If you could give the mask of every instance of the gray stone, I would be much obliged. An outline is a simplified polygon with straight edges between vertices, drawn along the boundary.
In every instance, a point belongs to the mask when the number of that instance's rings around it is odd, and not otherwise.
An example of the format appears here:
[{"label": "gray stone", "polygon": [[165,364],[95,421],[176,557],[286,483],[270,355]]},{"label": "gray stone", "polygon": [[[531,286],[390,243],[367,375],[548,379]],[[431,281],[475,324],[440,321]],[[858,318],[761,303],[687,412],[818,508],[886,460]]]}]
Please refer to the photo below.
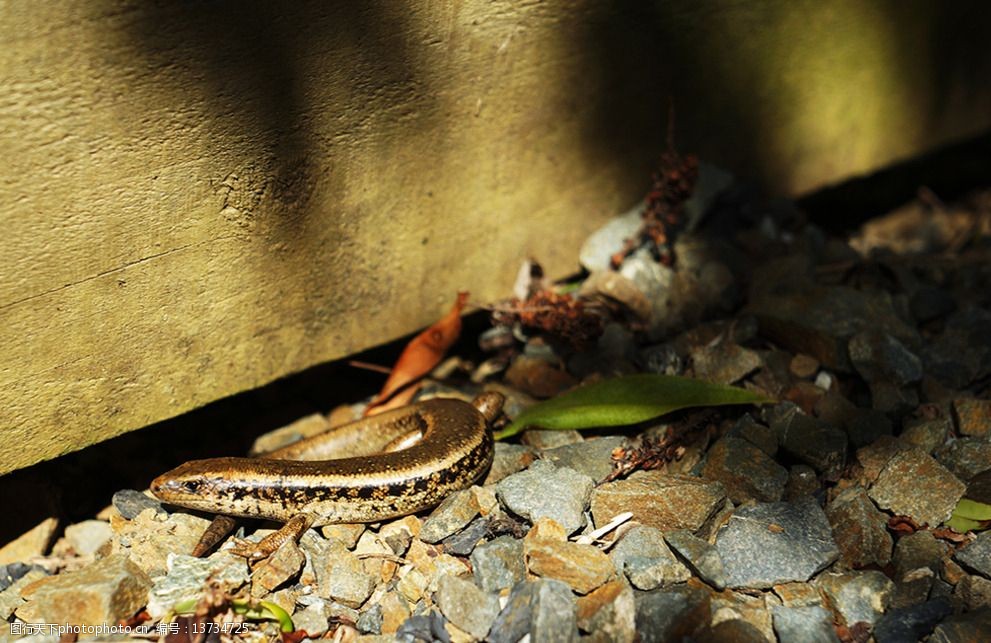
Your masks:
[{"label": "gray stone", "polygon": [[817,583],[828,598],[830,603],[848,628],[852,628],[855,624],[863,622],[872,626],[888,608],[894,589],[894,583],[881,572],[871,570],[838,574],[826,573],[818,578]]},{"label": "gray stone", "polygon": [[804,581],[833,562],[839,553],[828,522],[821,508],[811,498],[793,503],[768,503],[742,507],[735,512],[728,523],[717,535],[716,546],[724,565],[728,586],[762,589],[790,581]]},{"label": "gray stone", "polygon": [[887,414],[892,417],[898,417],[903,416],[919,406],[920,401],[915,386],[901,386],[886,380],[878,380],[869,384],[872,408]]},{"label": "gray stone", "polygon": [[449,536],[442,541],[445,553],[461,556],[468,556],[480,542],[491,535],[492,522],[489,517],[478,517],[462,530]]},{"label": "gray stone", "polygon": [[692,574],[674,555],[666,545],[661,531],[652,527],[637,525],[630,529],[610,552],[610,556],[617,571],[623,573],[634,587],[643,590],[650,590],[686,581]]},{"label": "gray stone", "polygon": [[876,622],[873,634],[877,643],[901,643],[921,640],[932,632],[937,623],[952,613],[952,607],[949,600],[942,598],[903,608],[890,609]]},{"label": "gray stone", "polygon": [[627,444],[628,440],[621,436],[610,436],[584,440],[583,442],[565,445],[544,451],[542,457],[559,467],[565,467],[579,472],[588,476],[597,483],[601,482],[612,473],[614,467],[612,457],[614,450]]},{"label": "gray stone", "polygon": [[524,431],[521,435],[521,441],[526,445],[538,451],[542,451],[570,444],[578,443],[584,440],[580,432],[573,430],[556,430],[531,429]]},{"label": "gray stone", "polygon": [[83,556],[96,554],[99,549],[109,542],[112,536],[112,529],[108,523],[100,520],[87,520],[79,523],[67,526],[65,530],[65,539],[76,553]]},{"label": "gray stone", "polygon": [[314,603],[299,611],[295,612],[292,616],[293,623],[297,631],[306,632],[308,638],[314,640],[319,639],[328,629],[328,616],[325,605],[321,603]]},{"label": "gray stone", "polygon": [[927,643],[982,643],[991,640],[991,608],[983,608],[973,611],[948,617],[936,626]]},{"label": "gray stone", "polygon": [[978,575],[965,575],[956,585],[954,595],[961,600],[966,608],[972,610],[987,607],[991,607],[991,581]]},{"label": "gray stone", "polygon": [[317,556],[311,556],[318,585],[316,592],[319,596],[337,601],[349,607],[357,608],[369,597],[376,584],[376,578],[365,572],[360,560],[339,541],[327,540],[325,550]]},{"label": "gray stone", "polygon": [[784,642],[821,643],[840,643],[833,624],[833,616],[829,611],[819,606],[795,607],[776,606],[772,609],[774,629],[780,641]]},{"label": "gray stone", "polygon": [[816,497],[822,494],[823,488],[814,469],[807,465],[801,464],[791,465],[788,471],[788,480],[784,492],[784,499],[790,502],[794,501],[807,497]]},{"label": "gray stone", "polygon": [[722,343],[715,346],[703,346],[697,347],[691,352],[691,356],[695,377],[701,379],[720,384],[733,384],[762,366],[763,363],[758,353],[732,343]]},{"label": "gray stone", "polygon": [[664,537],[670,547],[684,560],[686,564],[697,576],[717,590],[723,590],[726,585],[726,579],[722,562],[716,547],[686,530],[679,530],[666,533]]},{"label": "gray stone", "polygon": [[474,578],[477,585],[486,592],[495,592],[513,587],[525,578],[526,571],[523,558],[524,550],[522,541],[513,538],[509,536],[501,536],[491,541],[478,545],[472,553],[470,558],[474,572]]},{"label": "gray stone", "polygon": [[882,380],[902,385],[918,382],[922,377],[922,361],[899,341],[887,333],[872,329],[867,329],[856,334],[850,338],[848,345],[849,357],[855,368],[864,380],[871,382]]},{"label": "gray stone", "polygon": [[971,398],[956,398],[953,403],[954,414],[960,434],[967,436],[982,437],[986,439],[991,431],[991,400]]},{"label": "gray stone", "polygon": [[759,320],[762,334],[790,350],[812,356],[831,369],[848,370],[852,367],[847,351],[848,339],[863,330],[872,329],[888,334],[912,349],[920,343],[917,331],[899,316],[889,294],[883,291],[861,291],[845,286],[814,286],[797,288],[783,292],[770,290],[754,293],[748,308]]},{"label": "gray stone", "polygon": [[947,417],[930,419],[920,418],[906,421],[899,439],[927,453],[932,453],[943,445],[950,433],[951,423]]},{"label": "gray stone", "polygon": [[445,620],[439,612],[432,610],[424,614],[413,615],[400,625],[395,634],[395,640],[404,643],[412,643],[420,641],[429,641],[433,643],[451,643],[451,638],[445,627]]},{"label": "gray stone", "polygon": [[636,361],[645,372],[667,375],[681,375],[685,369],[684,359],[672,342],[645,347],[638,352]]},{"label": "gray stone", "polygon": [[495,619],[490,630],[488,640],[492,643],[515,643],[528,634],[532,642],[569,643],[578,637],[576,607],[573,594],[566,584],[553,580],[541,579],[531,582],[521,582],[514,587],[505,606]]},{"label": "gray stone", "polygon": [[917,449],[913,448],[898,453],[891,458],[869,490],[869,495],[881,508],[888,509],[897,514],[909,516],[920,525],[927,524],[935,528],[949,518],[958,501],[967,487],[949,471],[928,455]]},{"label": "gray stone", "polygon": [[617,515],[628,511],[634,513],[634,520],[662,531],[681,529],[700,530],[722,508],[725,497],[725,489],[721,483],[702,480],[691,476],[670,475],[659,471],[640,471],[623,480],[605,483],[596,488],[592,494],[591,509],[596,526],[601,527]]},{"label": "gray stone", "polygon": [[463,489],[449,495],[434,509],[423,523],[418,537],[424,542],[434,544],[466,527],[479,513],[479,507],[471,490]]},{"label": "gray stone", "polygon": [[156,513],[165,515],[167,513],[160,502],[156,499],[145,494],[143,492],[131,489],[125,489],[114,493],[112,500],[112,504],[121,516],[128,520],[132,520],[145,509],[154,509]]},{"label": "gray stone", "polygon": [[937,460],[958,478],[963,481],[968,481],[980,472],[991,468],[991,443],[981,438],[962,438],[953,441],[940,449],[936,453]]},{"label": "gray stone", "polygon": [[494,484],[508,476],[523,470],[537,459],[535,449],[525,445],[512,444],[500,441],[495,443],[495,451],[493,463],[483,482],[486,486]]},{"label": "gray stone", "polygon": [[705,478],[723,483],[729,498],[736,503],[752,500],[772,502],[782,499],[789,472],[759,448],[746,440],[727,436],[716,442],[708,451],[702,473]]},{"label": "gray stone", "polygon": [[356,627],[358,631],[364,634],[377,634],[381,633],[383,621],[383,610],[380,604],[376,603],[365,610],[361,612],[356,622]]},{"label": "gray stone", "polygon": [[769,427],[756,421],[748,414],[744,414],[735,424],[727,434],[727,437],[736,437],[744,439],[758,447],[770,457],[774,457],[778,449],[778,440],[776,432]]},{"label": "gray stone", "polygon": [[497,484],[497,495],[504,506],[515,514],[534,522],[542,518],[550,518],[561,524],[569,535],[585,525],[584,512],[588,505],[594,481],[588,476],[567,468],[558,468],[549,462],[541,460],[536,462],[527,470],[510,476]]},{"label": "gray stone", "polygon": [[991,531],[984,531],[979,534],[975,540],[955,552],[954,558],[959,562],[968,568],[988,578],[991,578]]},{"label": "gray stone", "polygon": [[611,259],[614,254],[622,250],[626,240],[635,237],[642,224],[642,214],[646,204],[641,202],[625,213],[612,219],[589,236],[583,244],[579,252],[579,261],[586,270],[593,272],[611,269]]},{"label": "gray stone", "polygon": [[853,569],[876,565],[883,567],[890,562],[893,542],[887,528],[887,517],[876,508],[869,498],[863,487],[857,486],[843,490],[826,508],[826,515],[832,527],[834,538],[840,551],[838,564],[844,567]]},{"label": "gray stone", "polygon": [[948,318],[943,332],[932,342],[925,347],[921,353],[927,372],[949,388],[958,390],[966,388],[971,382],[991,374],[991,312],[972,306],[956,312]]},{"label": "gray stone", "polygon": [[847,438],[844,432],[824,422],[798,412],[793,412],[780,421],[771,423],[771,427],[776,431],[780,446],[784,451],[828,476],[833,477],[839,474],[845,463],[847,443]]},{"label": "gray stone", "polygon": [[440,578],[434,599],[444,616],[455,625],[478,639],[484,639],[500,611],[498,597],[480,589],[470,581],[451,575],[446,575]]},{"label": "gray stone", "polygon": [[635,592],[636,628],[643,641],[680,641],[688,639],[710,621],[710,597],[707,591],[699,587],[680,586],[675,588],[654,590],[649,592]]},{"label": "gray stone", "polygon": [[578,628],[589,634],[581,639],[590,643],[633,643],[636,635],[635,607],[634,590],[627,584],[619,580],[614,580],[602,586],[586,596],[580,597],[577,601]]},{"label": "gray stone", "polygon": [[156,578],[149,595],[146,609],[152,618],[160,618],[170,611],[177,602],[199,598],[207,578],[212,578],[229,590],[237,590],[249,580],[249,570],[246,560],[224,551],[218,551],[206,558],[195,558],[191,556],[170,553],[167,558],[167,575]]},{"label": "gray stone", "polygon": [[29,602],[16,609],[17,618],[30,623],[47,623],[97,626],[128,619],[141,607],[145,605],[152,583],[145,573],[124,554],[114,554],[77,571],[60,574],[41,584],[33,584],[21,590],[21,596]]}]

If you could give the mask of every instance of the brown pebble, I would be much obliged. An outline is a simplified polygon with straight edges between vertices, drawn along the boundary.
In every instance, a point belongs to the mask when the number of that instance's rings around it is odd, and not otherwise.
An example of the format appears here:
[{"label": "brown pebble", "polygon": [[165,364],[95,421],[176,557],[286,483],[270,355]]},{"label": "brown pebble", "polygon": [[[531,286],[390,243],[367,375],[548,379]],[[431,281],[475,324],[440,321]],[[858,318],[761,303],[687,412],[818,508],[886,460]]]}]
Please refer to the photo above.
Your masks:
[{"label": "brown pebble", "polygon": [[802,353],[797,353],[791,360],[789,364],[789,369],[792,374],[801,379],[811,379],[818,372],[820,365],[819,361],[813,357]]}]

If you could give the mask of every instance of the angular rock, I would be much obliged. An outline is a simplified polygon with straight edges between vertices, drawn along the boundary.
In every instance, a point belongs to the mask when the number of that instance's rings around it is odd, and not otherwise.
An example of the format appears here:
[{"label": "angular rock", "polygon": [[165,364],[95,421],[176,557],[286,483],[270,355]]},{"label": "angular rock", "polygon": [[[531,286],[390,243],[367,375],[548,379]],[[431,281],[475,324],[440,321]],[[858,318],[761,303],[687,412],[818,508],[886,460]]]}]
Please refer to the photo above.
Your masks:
[{"label": "angular rock", "polygon": [[662,532],[652,527],[637,525],[624,534],[618,544],[614,546],[609,555],[617,572],[625,574],[633,586],[642,590],[650,590],[686,581],[692,574],[674,555],[665,544]]},{"label": "angular rock", "polygon": [[[256,456],[274,451],[303,439],[315,436],[328,431],[332,426],[327,417],[319,413],[314,413],[294,421],[289,424],[265,433],[256,439],[249,451],[249,456]],[[335,457],[344,457],[344,453]]]},{"label": "angular rock", "polygon": [[431,513],[423,523],[418,537],[423,541],[429,543],[436,543],[467,526],[472,520],[482,512],[487,513],[493,509],[491,505],[484,507],[479,505],[478,496],[469,489],[464,489],[450,494]]},{"label": "angular rock", "polygon": [[133,520],[127,521],[123,520],[110,522],[115,534],[111,541],[111,554],[124,553],[137,565],[149,575],[157,575],[166,571],[167,565],[167,557],[170,552],[191,552],[203,533],[209,525],[211,521],[185,513],[174,513],[166,516],[158,513],[152,507],[138,514]]},{"label": "angular rock", "polygon": [[119,514],[127,520],[132,520],[139,514],[146,509],[152,509],[157,513],[164,515],[167,513],[161,503],[156,499],[140,491],[131,489],[126,489],[115,492],[112,498],[112,504]]},{"label": "angular rock", "polygon": [[118,554],[107,557],[80,570],[42,579],[25,588],[20,594],[29,602],[17,609],[17,617],[29,623],[38,622],[95,626],[110,623],[115,623],[128,618],[147,602],[151,581],[142,569],[128,559],[126,555]]},{"label": "angular rock", "polygon": [[577,600],[577,622],[580,629],[589,635],[582,640],[605,643],[633,643],[636,633],[636,613],[634,593],[630,587],[621,581],[616,580],[607,583],[585,596],[581,597]]},{"label": "angular rock", "polygon": [[379,634],[382,632],[383,618],[383,609],[381,605],[377,603],[361,612],[355,624],[359,632],[365,634]]},{"label": "angular rock", "polygon": [[369,597],[376,584],[376,579],[365,572],[360,560],[338,541],[327,541],[327,548],[323,555],[313,557],[315,572],[318,585],[315,591],[319,596],[337,601],[349,607],[357,608]]},{"label": "angular rock", "polygon": [[689,568],[701,579],[716,589],[721,590],[725,588],[726,582],[722,561],[716,548],[704,540],[695,536],[689,530],[679,530],[666,533],[664,537],[668,544],[682,559]]},{"label": "angular rock", "polygon": [[590,439],[577,443],[565,445],[544,451],[542,457],[557,466],[571,469],[588,476],[598,484],[611,474],[614,468],[613,462],[611,457],[614,450],[628,443],[627,439],[621,436],[610,436],[594,439]]},{"label": "angular rock", "polygon": [[984,531],[979,534],[975,540],[956,551],[954,557],[957,561],[971,570],[987,578],[991,578],[991,531]]},{"label": "angular rock", "polygon": [[956,586],[954,594],[961,600],[967,609],[972,610],[991,607],[991,580],[975,575],[967,575],[959,581]]},{"label": "angular rock", "polygon": [[781,600],[782,605],[789,607],[798,607],[819,606],[823,606],[823,600],[821,595],[812,584],[801,582],[792,582],[790,583],[780,584],[773,587],[774,594]]},{"label": "angular rock", "polygon": [[474,572],[474,578],[477,585],[486,592],[495,592],[513,587],[525,578],[524,549],[522,541],[513,538],[509,536],[501,536],[491,541],[478,545],[471,554],[470,558]]},{"label": "angular rock", "polygon": [[505,374],[505,380],[510,386],[536,398],[541,399],[549,398],[575,386],[578,382],[572,375],[543,358],[530,356],[524,353],[517,356],[510,365]]},{"label": "angular rock", "polygon": [[727,436],[719,440],[709,449],[702,472],[704,478],[717,481],[723,484],[730,499],[737,503],[751,500],[773,502],[781,499],[788,479],[788,472],[758,447],[742,439]]},{"label": "angular rock", "polygon": [[525,431],[521,435],[521,441],[524,445],[528,446],[537,451],[544,451],[566,445],[582,442],[584,439],[579,431],[573,430],[556,430],[530,429]]},{"label": "angular rock", "polygon": [[[22,575],[12,581],[10,585],[0,592],[0,618],[8,622],[17,609],[24,605],[26,601],[21,597],[21,593],[24,589],[47,576],[46,572],[39,568],[35,567],[27,567],[25,564],[25,569]],[[13,565],[20,565],[20,563],[14,563]]]},{"label": "angular rock", "polygon": [[971,398],[956,398],[953,403],[953,408],[959,432],[964,436],[987,437],[991,432],[991,400]]},{"label": "angular rock", "polygon": [[916,382],[922,378],[922,361],[901,342],[887,333],[872,329],[868,329],[860,332],[851,337],[848,344],[849,357],[854,367],[865,381],[872,382],[882,380],[892,382],[899,386]]},{"label": "angular rock", "polygon": [[911,450],[911,446],[891,436],[883,436],[872,443],[857,450],[856,457],[863,470],[861,480],[863,484],[870,484],[875,482],[881,473],[894,456],[904,451]]},{"label": "angular rock", "polygon": [[798,500],[805,497],[811,497],[821,495],[822,488],[815,470],[807,465],[801,464],[791,465],[788,471],[788,480],[784,492],[784,499],[790,502]]},{"label": "angular rock", "polygon": [[321,603],[315,603],[303,609],[292,614],[293,623],[297,631],[306,632],[308,638],[315,640],[322,636],[328,629],[328,616],[325,605]]},{"label": "angular rock", "polygon": [[631,209],[623,214],[612,219],[589,236],[583,244],[579,253],[579,260],[582,266],[591,273],[610,270],[612,256],[623,248],[626,240],[635,237],[642,224],[642,213],[645,207],[644,203],[639,203]]},{"label": "angular rock", "polygon": [[887,529],[887,517],[877,509],[871,501],[863,487],[857,486],[843,490],[826,508],[826,514],[832,528],[834,538],[840,551],[838,564],[844,567],[853,569],[876,565],[883,567],[891,561],[893,541]]},{"label": "angular rock", "polygon": [[727,437],[741,438],[758,447],[770,457],[774,457],[778,449],[778,442],[777,435],[773,429],[754,420],[748,413],[741,417],[727,434]]},{"label": "angular rock", "polygon": [[260,563],[252,572],[252,589],[264,589],[267,594],[296,576],[302,568],[305,562],[305,557],[296,542],[291,539],[285,542],[270,556]]},{"label": "angular rock", "polygon": [[931,454],[944,444],[951,431],[951,424],[948,418],[941,418],[927,419],[921,418],[905,422],[903,430],[899,438],[904,442],[913,446],[926,453]]},{"label": "angular rock", "polygon": [[29,561],[33,558],[43,556],[47,551],[54,535],[58,528],[59,522],[56,517],[47,517],[33,527],[16,538],[0,547],[0,566],[12,563]]},{"label": "angular rock", "polygon": [[762,334],[790,350],[812,356],[830,369],[849,370],[852,366],[847,353],[847,340],[860,331],[872,328],[890,335],[911,348],[919,344],[918,333],[898,316],[889,294],[882,291],[870,292],[857,290],[844,286],[815,286],[784,292],[765,291],[752,298],[747,310],[757,316]]},{"label": "angular rock", "polygon": [[767,643],[768,639],[756,626],[740,618],[731,618],[716,623],[699,633],[696,639],[699,643],[722,643],[729,640],[735,643]]},{"label": "angular rock", "polygon": [[742,507],[735,512],[728,523],[717,535],[716,546],[722,560],[727,579],[727,586],[761,589],[789,581],[805,581],[834,561],[839,553],[828,522],[821,508],[811,498],[793,503],[768,503]]},{"label": "angular rock", "polygon": [[195,558],[189,555],[169,554],[167,558],[167,574],[156,578],[147,600],[147,611],[154,620],[160,618],[170,611],[179,602],[199,598],[207,578],[212,578],[228,591],[235,591],[244,585],[250,577],[248,566],[244,558],[235,556],[225,551],[218,551],[206,558]]},{"label": "angular rock", "polygon": [[927,373],[933,376],[950,389],[964,389],[973,381],[991,374],[991,312],[972,306],[956,312],[947,319],[943,332],[921,352]]},{"label": "angular rock", "polygon": [[[433,609],[426,613],[413,615],[400,625],[396,632],[395,640],[404,642],[421,641],[426,641],[444,643],[452,643],[452,639],[445,626],[445,620],[441,614]],[[468,636],[462,633],[462,637]]]},{"label": "angular rock", "polygon": [[873,634],[877,643],[900,643],[920,640],[931,633],[936,625],[943,619],[952,613],[952,607],[948,599],[942,598],[904,608],[890,609],[876,622]]},{"label": "angular rock", "polygon": [[586,594],[606,582],[616,572],[613,564],[607,555],[593,546],[569,542],[544,539],[528,539],[524,544],[527,569],[536,576],[562,581],[579,594]]},{"label": "angular rock", "polygon": [[981,643],[991,640],[991,608],[984,608],[962,614],[950,616],[937,625],[927,643]]},{"label": "angular rock", "polygon": [[960,480],[968,481],[980,472],[991,468],[991,443],[981,438],[963,438],[952,441],[937,451],[935,455],[936,459]]},{"label": "angular rock", "polygon": [[688,476],[670,475],[657,471],[635,472],[626,479],[602,484],[592,492],[591,509],[595,525],[599,528],[621,513],[630,511],[637,522],[664,531],[680,529],[698,530],[720,509],[725,498],[725,489],[721,483],[711,482]]},{"label": "angular rock", "polygon": [[798,412],[792,412],[777,422],[772,422],[771,426],[777,433],[781,449],[803,462],[830,477],[838,475],[845,463],[847,443],[847,438],[844,432],[821,421]]},{"label": "angular rock", "polygon": [[715,346],[701,346],[696,348],[691,352],[691,356],[695,377],[701,379],[720,384],[732,384],[742,379],[762,366],[762,361],[758,353],[732,343],[722,343]]},{"label": "angular rock", "polygon": [[505,606],[495,620],[490,630],[488,640],[492,643],[515,643],[528,634],[531,641],[547,641],[551,643],[569,643],[578,637],[577,626],[576,607],[573,594],[566,584],[554,580],[540,579],[535,581],[519,583],[513,589]]},{"label": "angular rock", "polygon": [[500,610],[497,597],[480,589],[472,582],[453,576],[446,575],[440,579],[434,599],[444,616],[454,624],[478,639],[484,639]]},{"label": "angular rock", "polygon": [[774,629],[780,641],[801,641],[805,643],[840,643],[833,624],[833,615],[821,606],[791,607],[778,606],[772,609]]},{"label": "angular rock", "polygon": [[510,444],[503,442],[496,442],[494,459],[491,467],[482,484],[488,486],[496,483],[508,476],[523,470],[536,460],[536,454],[533,448],[525,445]]},{"label": "angular rock", "polygon": [[441,541],[445,552],[453,555],[462,556],[469,556],[479,543],[492,535],[492,519],[480,517],[474,520],[464,529],[449,536]]},{"label": "angular rock", "polygon": [[690,637],[709,622],[710,614],[710,594],[702,588],[689,586],[680,586],[675,588],[654,590],[649,592],[635,592],[636,620],[636,628],[643,641],[681,641]]},{"label": "angular rock", "polygon": [[827,596],[830,603],[848,628],[852,628],[858,623],[866,623],[872,627],[885,611],[890,603],[894,589],[894,583],[879,571],[870,570],[840,574],[829,573],[819,576],[817,583]]},{"label": "angular rock", "polygon": [[567,468],[559,468],[548,462],[542,460],[536,462],[527,470],[507,477],[497,484],[497,495],[505,507],[516,514],[534,522],[544,517],[551,518],[563,526],[569,534],[585,525],[584,515],[594,483],[590,477]]},{"label": "angular rock", "polygon": [[356,523],[354,524],[340,524],[324,525],[319,528],[320,533],[327,539],[333,539],[338,540],[344,544],[347,549],[354,549],[360,539],[365,531],[365,524]]},{"label": "angular rock", "polygon": [[112,529],[108,523],[100,520],[87,520],[82,522],[67,526],[65,530],[65,539],[74,552],[80,555],[93,555],[112,538]]},{"label": "angular rock", "polygon": [[869,490],[870,497],[881,507],[897,514],[909,516],[919,524],[927,524],[934,528],[947,520],[967,486],[930,456],[914,448],[899,453],[891,458]]},{"label": "angular rock", "polygon": [[625,312],[627,317],[642,323],[649,324],[651,320],[652,309],[651,304],[633,282],[620,274],[610,269],[606,269],[593,272],[583,281],[579,290],[579,296],[583,299],[605,300],[611,303],[619,304]]}]

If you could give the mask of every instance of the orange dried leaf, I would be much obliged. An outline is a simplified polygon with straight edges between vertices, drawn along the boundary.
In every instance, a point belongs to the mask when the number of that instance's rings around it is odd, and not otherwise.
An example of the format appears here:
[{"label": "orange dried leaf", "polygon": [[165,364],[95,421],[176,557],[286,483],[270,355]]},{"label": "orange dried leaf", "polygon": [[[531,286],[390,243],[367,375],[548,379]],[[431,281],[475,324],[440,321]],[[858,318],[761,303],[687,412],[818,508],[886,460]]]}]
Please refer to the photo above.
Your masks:
[{"label": "orange dried leaf", "polygon": [[381,408],[403,389],[410,389],[407,395],[411,398],[414,391],[412,384],[426,375],[438,365],[450,347],[457,341],[461,331],[461,313],[467,303],[469,292],[460,292],[450,311],[443,317],[411,340],[398,359],[382,389],[365,411],[365,415],[371,415],[387,409]]}]

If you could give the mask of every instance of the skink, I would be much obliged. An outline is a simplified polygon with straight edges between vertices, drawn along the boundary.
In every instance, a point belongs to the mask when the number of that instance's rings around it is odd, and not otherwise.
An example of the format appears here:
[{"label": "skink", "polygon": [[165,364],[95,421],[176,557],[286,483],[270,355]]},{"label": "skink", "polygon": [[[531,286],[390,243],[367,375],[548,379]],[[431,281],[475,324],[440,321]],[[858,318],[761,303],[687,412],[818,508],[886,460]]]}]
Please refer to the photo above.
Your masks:
[{"label": "skink", "polygon": [[[152,494],[168,504],[221,514],[318,525],[348,522],[372,522],[409,514],[435,505],[451,492],[472,485],[487,471],[493,459],[493,439],[489,424],[500,413],[504,398],[498,393],[482,393],[471,404],[455,399],[431,399],[392,411],[365,418],[257,458],[218,458],[188,462],[156,478],[151,485]],[[341,452],[342,447],[353,456],[327,460],[328,454]],[[421,440],[406,449],[401,447],[419,434]]]}]

